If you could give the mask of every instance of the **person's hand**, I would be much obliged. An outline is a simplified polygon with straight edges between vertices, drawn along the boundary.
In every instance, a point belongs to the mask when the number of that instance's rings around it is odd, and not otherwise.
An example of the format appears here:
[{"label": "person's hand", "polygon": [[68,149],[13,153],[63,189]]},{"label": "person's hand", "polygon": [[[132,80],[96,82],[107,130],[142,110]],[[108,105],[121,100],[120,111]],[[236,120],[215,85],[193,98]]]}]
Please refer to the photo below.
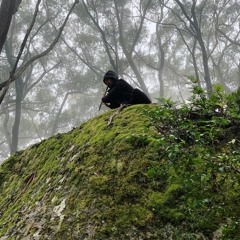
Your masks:
[{"label": "person's hand", "polygon": [[107,107],[110,107],[110,103],[105,103],[103,104]]}]

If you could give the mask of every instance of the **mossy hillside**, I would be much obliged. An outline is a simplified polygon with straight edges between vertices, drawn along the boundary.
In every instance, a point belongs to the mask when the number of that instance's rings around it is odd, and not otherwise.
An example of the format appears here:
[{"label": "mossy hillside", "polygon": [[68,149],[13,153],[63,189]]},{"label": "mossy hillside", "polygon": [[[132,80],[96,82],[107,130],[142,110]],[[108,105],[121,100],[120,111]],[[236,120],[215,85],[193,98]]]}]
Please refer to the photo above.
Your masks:
[{"label": "mossy hillside", "polygon": [[[116,110],[110,111],[90,120],[79,127],[66,134],[59,134],[11,157],[2,164],[0,171],[0,205],[1,209],[0,226],[0,239],[157,239],[237,239],[239,228],[239,175],[239,135],[233,135],[231,140],[222,142],[216,150],[213,146],[204,146],[197,144],[189,145],[175,139],[170,132],[160,133],[159,128],[154,122],[153,112],[162,111],[161,107],[154,105],[139,105],[126,108],[114,116],[112,123],[108,127],[108,119]],[[170,118],[165,120],[171,122]]]},{"label": "mossy hillside", "polygon": [[[132,144],[128,142],[127,138],[133,134],[145,134],[145,122],[148,119],[137,109],[127,108],[114,117],[112,124],[108,126],[108,119],[112,111],[83,124],[83,125],[67,134],[59,134],[11,157],[1,167],[1,197],[0,197],[2,213],[1,220],[1,234],[11,234],[15,235],[17,230],[19,238],[26,233],[26,229],[34,223],[41,227],[50,225],[60,231],[59,226],[59,219],[53,220],[53,218],[60,218],[54,210],[55,207],[61,204],[69,204],[69,211],[76,210],[75,214],[80,214],[92,201],[96,199],[101,191],[106,197],[106,201],[112,201],[108,193],[112,191],[112,186],[118,184],[119,190],[115,187],[115,197],[121,198],[121,196],[136,191],[140,187],[130,186],[128,190],[124,183],[113,183],[117,181],[115,175],[120,175],[128,169],[131,161],[132,169],[132,173],[125,179],[121,180],[127,183],[144,165],[138,169],[134,167],[139,157],[144,155],[144,151],[140,151],[138,156],[134,150]],[[29,219],[24,217],[28,211],[31,216]],[[34,224],[28,232],[35,232]],[[88,212],[86,212],[85,220],[89,220]],[[37,222],[34,216],[40,220],[41,224]],[[18,232],[16,226],[20,226]],[[74,202],[79,198],[79,202]],[[85,214],[81,214],[83,218]]]}]

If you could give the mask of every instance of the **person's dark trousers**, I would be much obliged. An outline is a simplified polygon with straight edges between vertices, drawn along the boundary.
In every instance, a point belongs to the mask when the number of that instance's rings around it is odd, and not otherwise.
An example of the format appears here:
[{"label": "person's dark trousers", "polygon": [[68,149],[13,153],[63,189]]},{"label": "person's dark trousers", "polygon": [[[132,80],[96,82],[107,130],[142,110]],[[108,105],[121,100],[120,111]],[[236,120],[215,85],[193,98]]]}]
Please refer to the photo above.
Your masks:
[{"label": "person's dark trousers", "polygon": [[151,102],[151,101],[145,93],[140,90],[136,88],[137,89],[134,89],[133,93],[132,102],[130,103],[135,104],[150,104]]}]

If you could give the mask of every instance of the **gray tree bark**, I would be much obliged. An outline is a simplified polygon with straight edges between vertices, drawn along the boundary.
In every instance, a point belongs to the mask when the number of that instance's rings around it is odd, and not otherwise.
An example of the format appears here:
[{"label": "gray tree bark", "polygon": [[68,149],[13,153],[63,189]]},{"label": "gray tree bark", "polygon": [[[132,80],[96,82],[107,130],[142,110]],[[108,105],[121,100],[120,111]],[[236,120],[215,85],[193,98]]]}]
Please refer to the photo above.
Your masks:
[{"label": "gray tree bark", "polygon": [[17,12],[18,6],[20,5],[21,1],[22,0],[2,0],[0,8],[0,53],[1,53],[3,46],[5,42],[10,24],[12,19],[12,15]]}]

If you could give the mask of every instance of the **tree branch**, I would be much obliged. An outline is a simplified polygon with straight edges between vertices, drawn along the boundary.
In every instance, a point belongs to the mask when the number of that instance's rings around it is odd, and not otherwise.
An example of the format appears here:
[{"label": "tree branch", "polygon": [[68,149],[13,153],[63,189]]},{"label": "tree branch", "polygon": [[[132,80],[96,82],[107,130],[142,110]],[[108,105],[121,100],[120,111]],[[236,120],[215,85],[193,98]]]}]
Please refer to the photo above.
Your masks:
[{"label": "tree branch", "polygon": [[[3,92],[0,97],[0,105],[2,102],[4,97],[8,90],[10,84],[17,68],[17,66],[23,51],[26,44],[28,38],[35,23],[36,18],[39,10],[39,7],[41,0],[38,0],[37,4],[36,5],[32,21],[31,22],[29,28],[28,28],[22,43],[16,60],[13,67],[12,71],[10,72],[10,76],[8,80],[5,83]],[[2,88],[0,84],[0,86],[0,91]]]},{"label": "tree branch", "polygon": [[[5,91],[7,84],[9,84],[17,79],[27,68],[30,65],[35,61],[40,58],[48,54],[54,47],[58,41],[61,35],[68,20],[70,15],[72,12],[76,4],[79,3],[79,0],[75,0],[75,1],[68,13],[62,25],[59,29],[59,31],[55,39],[54,40],[46,50],[39,54],[35,56],[34,56],[22,66],[18,69],[14,75],[10,76],[10,78],[6,81],[0,84],[0,90],[4,87],[5,87]],[[0,104],[1,104],[7,91],[6,92],[4,91],[2,94],[0,97]],[[40,1],[42,0],[38,0]]]},{"label": "tree branch", "polygon": [[236,41],[232,39],[228,36],[221,30],[218,28],[217,27],[217,31],[231,43],[236,45],[240,47],[240,42],[238,41]]}]

